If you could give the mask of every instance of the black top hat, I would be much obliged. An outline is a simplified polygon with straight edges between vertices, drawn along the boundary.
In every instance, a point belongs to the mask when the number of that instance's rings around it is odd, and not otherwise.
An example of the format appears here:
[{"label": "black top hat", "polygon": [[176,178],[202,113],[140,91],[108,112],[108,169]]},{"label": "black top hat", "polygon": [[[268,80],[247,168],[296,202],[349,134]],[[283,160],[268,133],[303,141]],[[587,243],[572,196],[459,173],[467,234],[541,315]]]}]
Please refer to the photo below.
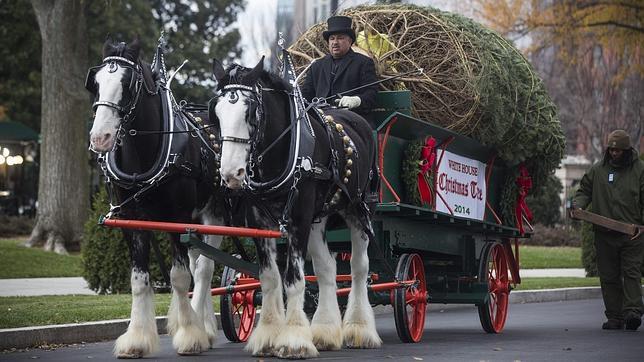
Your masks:
[{"label": "black top hat", "polygon": [[356,36],[354,31],[352,28],[352,18],[345,16],[333,16],[327,19],[328,29],[322,33],[326,42],[331,35],[341,33],[346,34],[352,38],[353,42],[357,41],[356,40]]}]

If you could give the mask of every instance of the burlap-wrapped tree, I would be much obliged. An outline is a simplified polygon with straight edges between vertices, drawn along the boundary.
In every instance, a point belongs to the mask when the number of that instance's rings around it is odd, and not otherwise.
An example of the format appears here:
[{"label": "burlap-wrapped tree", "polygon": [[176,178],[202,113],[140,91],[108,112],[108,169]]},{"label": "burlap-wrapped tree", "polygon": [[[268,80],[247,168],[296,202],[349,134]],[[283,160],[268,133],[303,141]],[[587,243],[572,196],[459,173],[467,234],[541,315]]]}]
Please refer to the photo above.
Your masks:
[{"label": "burlap-wrapped tree", "polygon": [[[565,140],[557,115],[556,107],[529,63],[511,43],[496,33],[465,17],[431,8],[411,5],[381,5],[357,7],[345,10],[342,14],[352,17],[357,36],[354,49],[368,55],[375,61],[378,75],[382,78],[423,68],[423,74],[400,78],[380,84],[382,90],[410,89],[412,96],[412,115],[470,137],[497,150],[499,156],[511,169],[503,190],[502,212],[507,223],[514,224],[514,211],[518,193],[516,183],[520,164],[525,165],[533,182],[533,191],[538,190],[559,163],[564,153]],[[327,45],[321,35],[327,25],[321,22],[307,30],[290,48],[299,72],[312,60],[326,54]]]}]

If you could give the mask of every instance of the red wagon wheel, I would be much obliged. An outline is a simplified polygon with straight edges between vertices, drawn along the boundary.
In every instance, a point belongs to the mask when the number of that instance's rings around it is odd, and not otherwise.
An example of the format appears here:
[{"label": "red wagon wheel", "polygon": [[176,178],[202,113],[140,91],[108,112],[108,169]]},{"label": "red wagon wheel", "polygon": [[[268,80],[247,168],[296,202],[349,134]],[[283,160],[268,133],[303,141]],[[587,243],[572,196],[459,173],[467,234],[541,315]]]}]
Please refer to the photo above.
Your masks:
[{"label": "red wagon wheel", "polygon": [[493,243],[485,247],[482,252],[479,273],[479,281],[488,283],[488,296],[483,304],[478,305],[478,310],[481,323],[484,330],[489,333],[500,333],[503,329],[507,318],[509,299],[510,285],[509,278],[507,257],[504,249],[500,243]]},{"label": "red wagon wheel", "polygon": [[[253,329],[256,316],[256,309],[253,302],[255,290],[248,290],[246,291],[241,291],[230,294],[224,294],[220,296],[221,321],[223,332],[228,340],[235,343],[247,341]],[[236,270],[226,266],[223,270],[221,281],[221,286],[226,287],[232,284],[242,284],[244,281],[253,282],[257,281],[253,278],[241,273],[239,274]]]},{"label": "red wagon wheel", "polygon": [[424,329],[427,300],[427,290],[425,278],[424,266],[421,257],[417,254],[403,254],[399,259],[396,271],[396,279],[400,281],[405,281],[414,280],[414,284],[405,288],[397,288],[392,291],[392,298],[396,328],[400,340],[405,343],[415,343],[421,340]]}]

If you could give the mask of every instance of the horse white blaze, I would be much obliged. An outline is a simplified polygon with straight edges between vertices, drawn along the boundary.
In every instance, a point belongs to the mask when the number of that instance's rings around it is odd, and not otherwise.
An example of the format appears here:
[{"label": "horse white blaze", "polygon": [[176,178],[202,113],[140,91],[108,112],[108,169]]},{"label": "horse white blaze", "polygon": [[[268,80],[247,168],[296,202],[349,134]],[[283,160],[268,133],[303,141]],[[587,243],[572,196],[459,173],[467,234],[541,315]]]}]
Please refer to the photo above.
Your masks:
[{"label": "horse white blaze", "polygon": [[132,305],[131,314],[131,319],[126,332],[118,338],[114,346],[113,352],[116,357],[137,358],[153,353],[158,349],[159,343],[159,338],[155,319],[154,310],[153,290],[150,284],[149,273],[133,268],[131,272]]},{"label": "horse white blaze", "polygon": [[342,338],[341,315],[336,295],[337,287],[336,279],[337,271],[335,257],[329,252],[328,247],[324,241],[324,234],[326,225],[328,218],[324,217],[317,223],[312,224],[309,240],[309,252],[312,260],[314,271],[318,281],[319,293],[318,306],[312,319],[311,326],[314,344],[318,350],[337,350],[341,348],[343,339]]},{"label": "horse white blaze", "polygon": [[[91,131],[90,132],[90,141],[92,149],[98,152],[107,152],[113,147],[117,130],[119,125],[120,119],[117,111],[113,108],[105,106],[97,106],[96,113]],[[99,101],[105,101],[117,104],[120,102],[123,96],[123,87],[122,80],[126,74],[126,69],[122,67],[118,67],[113,73],[108,72],[108,67],[104,67],[96,73],[95,80],[98,87]]]},{"label": "horse white blaze", "polygon": [[[251,130],[249,125],[246,121],[246,115],[248,111],[248,98],[243,91],[236,90],[227,93],[219,99],[215,109],[220,123],[220,131],[222,137],[232,137],[240,139],[249,139]],[[245,178],[245,173],[250,146],[249,144],[229,141],[224,141],[222,144],[220,168],[220,174],[227,187],[233,189],[240,189]],[[233,95],[237,98],[235,103],[231,103],[230,99]]]}]

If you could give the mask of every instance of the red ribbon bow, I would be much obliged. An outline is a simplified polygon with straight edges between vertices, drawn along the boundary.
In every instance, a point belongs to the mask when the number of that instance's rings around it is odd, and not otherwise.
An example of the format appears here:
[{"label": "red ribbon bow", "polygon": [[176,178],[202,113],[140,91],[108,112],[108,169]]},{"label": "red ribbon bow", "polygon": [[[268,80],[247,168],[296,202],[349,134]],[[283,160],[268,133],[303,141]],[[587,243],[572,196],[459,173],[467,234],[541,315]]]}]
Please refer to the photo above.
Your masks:
[{"label": "red ribbon bow", "polygon": [[431,174],[431,169],[434,163],[436,156],[435,148],[436,144],[436,139],[431,136],[426,138],[425,144],[422,148],[420,162],[420,169],[416,179],[421,200],[421,203],[431,205],[432,203],[432,195],[430,187],[428,183],[428,179]]},{"label": "red ribbon bow", "polygon": [[524,164],[520,164],[519,169],[519,175],[516,180],[516,183],[518,187],[518,193],[515,211],[516,224],[521,234],[524,234],[523,221],[522,215],[525,215],[528,221],[532,221],[533,215],[527,204],[525,200],[527,196],[529,191],[532,187],[532,180],[527,169]]}]

